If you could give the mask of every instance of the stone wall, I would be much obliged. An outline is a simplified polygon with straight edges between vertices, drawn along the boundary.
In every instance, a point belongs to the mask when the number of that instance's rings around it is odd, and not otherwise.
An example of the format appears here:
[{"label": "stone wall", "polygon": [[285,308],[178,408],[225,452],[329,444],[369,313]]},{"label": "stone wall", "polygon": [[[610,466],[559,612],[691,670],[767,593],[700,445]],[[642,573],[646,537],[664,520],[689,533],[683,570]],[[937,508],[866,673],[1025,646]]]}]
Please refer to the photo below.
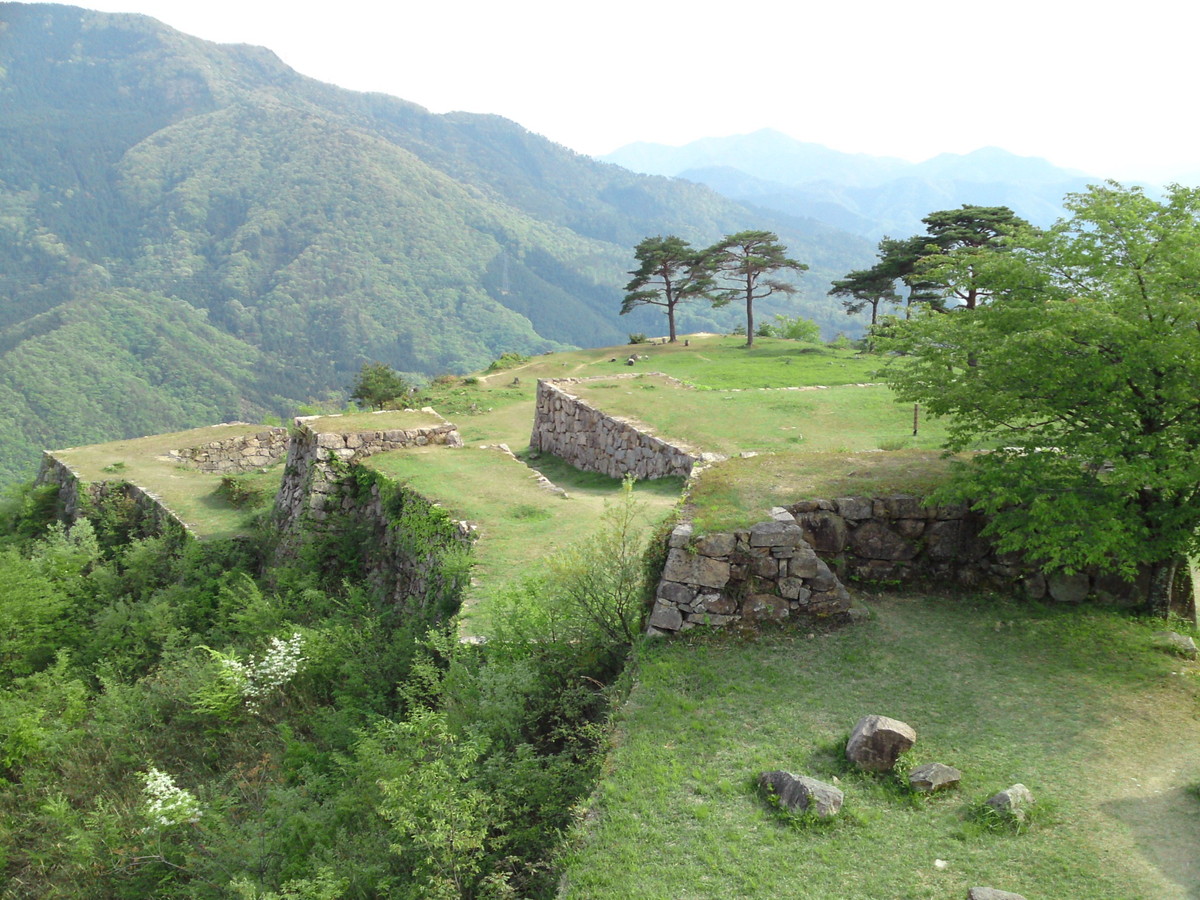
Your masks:
[{"label": "stone wall", "polygon": [[760,523],[744,531],[712,534],[694,538],[691,524],[680,524],[670,534],[667,558],[648,625],[657,633],[687,630],[698,625],[723,626],[738,623],[780,622],[798,616],[825,616],[850,614],[851,597],[829,566],[804,539],[803,532],[790,515],[783,513],[772,521]]},{"label": "stone wall", "polygon": [[560,385],[625,377],[630,379],[638,375],[600,376],[594,379],[569,379],[539,380],[530,446],[533,451],[553,453],[577,468],[620,478],[630,473],[639,479],[652,479],[676,476],[688,478],[697,462],[717,458],[683,446],[670,443],[647,433],[623,419],[607,415],[564,389]]},{"label": "stone wall", "polygon": [[229,437],[194,447],[170,451],[168,456],[203,472],[221,474],[243,473],[270,466],[282,460],[286,455],[289,438],[288,429],[281,427],[267,427],[259,432]]},{"label": "stone wall", "polygon": [[842,582],[895,586],[932,584],[995,589],[1036,599],[1075,603],[1088,599],[1119,605],[1135,605],[1145,596],[1145,577],[1133,583],[1105,574],[1047,575],[1013,554],[1000,554],[981,533],[986,520],[963,505],[925,506],[918,497],[900,496],[801,501],[772,511],[772,520],[742,531],[693,537],[691,524],[678,525],[669,538],[668,556],[649,621],[652,631],[671,632],[697,627],[784,620],[798,616],[826,616],[851,614],[851,597]]},{"label": "stone wall", "polygon": [[[318,431],[311,424],[316,417],[302,417],[295,420],[295,427],[288,445],[287,462],[281,487],[276,498],[275,518],[285,536],[296,533],[302,527],[306,530],[320,530],[329,504],[337,502],[349,465],[377,453],[414,446],[439,445],[462,447],[462,439],[454,425],[443,418],[441,424],[403,429],[369,430],[340,432]],[[436,415],[431,408],[421,412]]]},{"label": "stone wall", "polygon": [[75,470],[46,450],[36,481],[40,484],[53,484],[58,486],[58,506],[60,517],[70,524],[87,513],[88,506],[97,506],[116,497],[124,498],[130,505],[134,514],[143,525],[138,533],[160,533],[175,529],[190,537],[194,537],[194,531],[165,505],[159,496],[135,484],[121,480],[84,483]]},{"label": "stone wall", "polygon": [[395,483],[378,473],[360,469],[354,477],[342,480],[335,493],[328,495],[320,530],[305,534],[305,540],[316,541],[317,554],[327,574],[339,565],[349,565],[348,575],[366,573],[368,583],[384,598],[389,600],[408,617],[419,617],[431,622],[445,619],[457,612],[468,577],[467,561],[475,535],[471,525],[452,519],[441,507],[404,486]]}]

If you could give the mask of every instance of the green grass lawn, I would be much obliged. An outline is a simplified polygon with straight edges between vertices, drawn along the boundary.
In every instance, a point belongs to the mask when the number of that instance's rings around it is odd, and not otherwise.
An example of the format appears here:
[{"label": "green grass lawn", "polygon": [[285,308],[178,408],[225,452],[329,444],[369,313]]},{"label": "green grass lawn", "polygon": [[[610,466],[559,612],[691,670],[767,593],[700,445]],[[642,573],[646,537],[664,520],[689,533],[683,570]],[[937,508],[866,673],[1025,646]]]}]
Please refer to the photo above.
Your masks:
[{"label": "green grass lawn", "polygon": [[[584,540],[597,528],[606,504],[616,499],[622,485],[619,480],[577,471],[554,457],[539,458],[538,465],[554,483],[568,492],[566,497],[539,486],[533,469],[497,450],[429,448],[408,449],[379,454],[364,461],[367,466],[413,488],[423,496],[441,503],[454,517],[476,525],[478,536],[473,553],[472,587],[464,603],[463,623],[466,634],[486,634],[489,617],[489,597],[512,581],[535,572],[555,551]],[[676,504],[682,485],[678,478],[640,486],[635,493],[644,505],[644,522],[647,528],[665,516]]]},{"label": "green grass lawn", "polygon": [[[655,643],[643,651],[631,695],[621,712],[608,766],[566,867],[564,899],[596,900],[776,897],[845,900],[962,898],[972,886],[987,885],[1036,898],[1151,900],[1200,897],[1200,868],[1193,859],[1200,842],[1200,803],[1193,787],[1200,782],[1200,667],[1149,648],[1151,627],[1103,610],[1019,605],[988,598],[887,597],[874,600],[871,621],[839,630],[791,629],[748,642],[727,636]],[[909,795],[894,778],[855,774],[843,762],[844,742],[858,717],[884,714],[907,721],[919,734],[908,765],[943,761],[965,772],[960,789],[928,798]],[[790,824],[757,797],[752,783],[760,772],[779,768],[839,783],[847,795],[841,820],[828,828]],[[1018,781],[1032,789],[1042,810],[1027,832],[989,831],[973,812],[983,800]]]},{"label": "green grass lawn", "polygon": [[704,470],[694,479],[689,495],[689,511],[698,533],[724,531],[748,527],[767,518],[772,507],[786,505],[802,499],[901,495],[927,496],[945,481],[952,463],[942,451],[905,449],[892,451],[822,452],[775,453],[747,458],[732,458]]},{"label": "green grass lawn", "polygon": [[[533,358],[527,363],[497,372],[430,386],[423,394],[424,401],[457,424],[466,442],[507,442],[516,452],[527,445],[532,423],[532,410],[538,378],[586,377],[658,371],[687,382],[715,389],[855,384],[870,381],[883,360],[848,351],[814,347],[783,339],[760,338],[753,349],[745,350],[743,338],[708,335],[688,335],[689,345],[656,345],[644,344],[572,351]],[[629,367],[624,361],[633,354],[648,357]]]},{"label": "green grass lawn", "polygon": [[[169,451],[195,447],[214,441],[262,431],[265,426],[249,424],[222,425],[54,451],[54,455],[72,467],[85,482],[128,481],[158,495],[169,509],[201,538],[226,538],[243,532],[256,514],[255,510],[237,509],[216,493],[221,481],[221,475],[202,473],[166,456]],[[247,485],[262,490],[267,506],[271,503],[281,481],[284,465],[278,464],[264,472],[239,476]]]},{"label": "green grass lawn", "polygon": [[304,425],[317,432],[333,432],[342,433],[400,429],[404,430],[442,425],[446,422],[440,415],[420,409],[365,411],[356,413],[325,415],[307,418]]},{"label": "green grass lawn", "polygon": [[697,390],[682,388],[664,379],[649,375],[634,379],[606,380],[566,386],[567,390],[608,413],[645,423],[657,436],[728,456],[747,451],[772,452],[801,449],[819,451],[940,447],[945,436],[944,426],[936,420],[919,422],[919,435],[913,436],[913,405],[897,403],[887,387],[847,385],[811,390],[764,389],[756,390]]}]

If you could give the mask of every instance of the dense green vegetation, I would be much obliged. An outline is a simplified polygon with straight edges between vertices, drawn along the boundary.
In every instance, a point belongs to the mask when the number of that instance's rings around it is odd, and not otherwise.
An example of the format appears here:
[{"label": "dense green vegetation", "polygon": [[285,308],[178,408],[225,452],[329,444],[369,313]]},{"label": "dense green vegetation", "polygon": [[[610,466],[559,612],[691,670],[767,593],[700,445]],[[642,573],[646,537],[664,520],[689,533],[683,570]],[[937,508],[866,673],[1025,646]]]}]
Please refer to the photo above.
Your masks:
[{"label": "dense green vegetation", "polygon": [[[556,842],[597,772],[604,721],[628,642],[546,579],[511,587],[486,647],[462,643],[436,619],[401,613],[358,579],[336,541],[317,541],[290,564],[270,565],[265,537],[197,542],[176,534],[146,535],[118,502],[96,505],[70,530],[51,523],[53,492],[10,492],[0,520],[0,890],[4,897],[490,898],[551,896]],[[559,562],[559,576],[622,560],[641,610],[640,539],[616,557],[582,551]],[[601,528],[597,546],[612,549]]]},{"label": "dense green vegetation", "polygon": [[[292,411],[299,404],[344,397],[364,363],[378,361],[410,377],[477,370],[506,351],[526,355],[565,346],[618,343],[629,329],[656,334],[663,324],[649,309],[619,318],[619,300],[635,243],[648,232],[674,232],[705,244],[727,233],[767,224],[814,267],[807,293],[771,311],[818,318],[829,334],[852,326],[823,298],[823,283],[869,256],[867,244],[809,220],[765,218],[698,185],[642,176],[573,153],[496,116],[437,115],[395,98],[349,92],[305,79],[262,48],[211,45],[137,16],[106,15],[58,5],[0,3],[0,406],[6,413],[0,444],[0,482],[20,478],[40,450]],[[689,330],[728,330],[732,315],[696,304],[680,323]]]}]

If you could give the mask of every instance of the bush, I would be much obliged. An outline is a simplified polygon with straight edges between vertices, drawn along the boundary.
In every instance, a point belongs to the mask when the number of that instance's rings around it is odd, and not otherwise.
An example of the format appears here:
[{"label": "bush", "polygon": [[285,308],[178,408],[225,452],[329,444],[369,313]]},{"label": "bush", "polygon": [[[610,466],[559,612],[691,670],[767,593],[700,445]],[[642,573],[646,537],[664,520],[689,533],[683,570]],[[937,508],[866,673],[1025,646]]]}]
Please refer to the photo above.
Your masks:
[{"label": "bush", "polygon": [[236,509],[250,509],[260,507],[265,501],[265,493],[263,489],[253,486],[244,480],[232,475],[222,476],[221,482],[213,492]]},{"label": "bush", "polygon": [[648,339],[646,334],[642,333],[630,333],[628,336],[628,344],[634,345],[646,343]]},{"label": "bush", "polygon": [[528,363],[531,357],[514,352],[505,352],[488,366],[488,371],[492,372],[501,371]]}]

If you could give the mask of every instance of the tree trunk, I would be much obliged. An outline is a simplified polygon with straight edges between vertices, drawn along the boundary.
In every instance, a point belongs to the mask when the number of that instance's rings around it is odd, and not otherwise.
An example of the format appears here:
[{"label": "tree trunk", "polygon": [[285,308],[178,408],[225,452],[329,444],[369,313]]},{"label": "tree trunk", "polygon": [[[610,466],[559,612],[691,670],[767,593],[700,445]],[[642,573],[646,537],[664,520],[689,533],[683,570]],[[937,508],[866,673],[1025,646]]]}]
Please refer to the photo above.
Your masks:
[{"label": "tree trunk", "polygon": [[1190,564],[1186,558],[1174,557],[1155,564],[1151,570],[1147,601],[1147,605],[1151,614],[1160,617],[1178,616],[1193,624],[1196,623],[1195,595]]},{"label": "tree trunk", "polygon": [[669,343],[677,343],[675,316],[675,312],[674,305],[672,304],[667,306],[667,312],[669,327]]}]

